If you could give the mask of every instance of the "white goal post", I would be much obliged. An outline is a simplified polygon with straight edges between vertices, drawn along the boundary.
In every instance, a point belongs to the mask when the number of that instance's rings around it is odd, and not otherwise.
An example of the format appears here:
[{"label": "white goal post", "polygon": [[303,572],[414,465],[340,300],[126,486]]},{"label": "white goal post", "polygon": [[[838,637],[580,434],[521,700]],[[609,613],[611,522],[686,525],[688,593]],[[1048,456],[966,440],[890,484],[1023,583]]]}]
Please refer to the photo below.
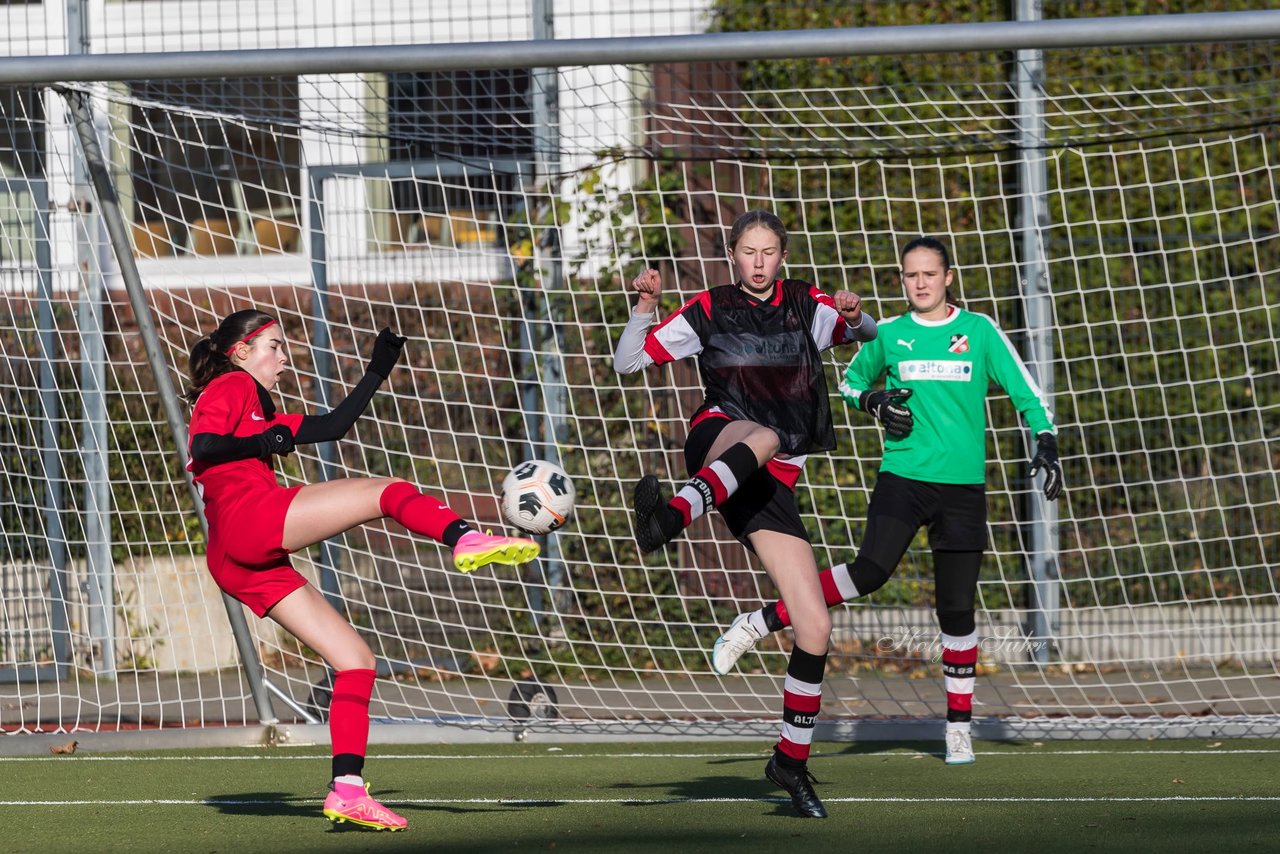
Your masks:
[{"label": "white goal post", "polygon": [[[326,718],[329,678],[313,652],[222,600],[205,570],[201,521],[183,471],[185,354],[228,311],[253,305],[281,319],[291,364],[277,397],[282,410],[314,412],[350,390],[382,325],[409,336],[404,362],[345,441],[300,449],[277,467],[285,484],[367,475],[406,477],[483,527],[501,528],[498,487],[513,465],[533,457],[556,460],[576,481],[574,521],[544,540],[544,558],[519,571],[453,572],[442,548],[382,521],[295,556],[295,562],[354,623],[380,657],[373,709],[376,739],[774,734],[790,634],[768,638],[727,678],[710,672],[710,645],[736,614],[777,598],[776,589],[716,519],[701,522],[663,556],[637,555],[628,496],[642,471],[682,482],[684,429],[699,400],[696,372],[680,366],[619,378],[611,354],[632,302],[623,283],[642,265],[661,268],[669,284],[662,311],[729,275],[722,242],[735,213],[774,208],[792,230],[788,275],[859,293],[877,318],[903,312],[896,251],[911,237],[933,233],[954,250],[958,299],[999,321],[1053,401],[1066,480],[1064,499],[1048,507],[1028,481],[1028,435],[1002,393],[991,394],[988,479],[992,544],[979,585],[981,654],[974,712],[978,736],[1274,735],[1280,728],[1280,188],[1280,88],[1272,56],[1280,12],[1079,20],[483,45],[0,59],[0,341],[0,733],[313,724]],[[819,738],[903,736],[934,725],[945,710],[927,549],[921,537],[883,591],[837,609]],[[822,567],[853,557],[880,454],[878,430],[833,397],[839,447],[809,463],[797,494]],[[920,53],[942,44],[955,63],[933,63]],[[853,351],[831,356],[829,373],[840,373]]]}]

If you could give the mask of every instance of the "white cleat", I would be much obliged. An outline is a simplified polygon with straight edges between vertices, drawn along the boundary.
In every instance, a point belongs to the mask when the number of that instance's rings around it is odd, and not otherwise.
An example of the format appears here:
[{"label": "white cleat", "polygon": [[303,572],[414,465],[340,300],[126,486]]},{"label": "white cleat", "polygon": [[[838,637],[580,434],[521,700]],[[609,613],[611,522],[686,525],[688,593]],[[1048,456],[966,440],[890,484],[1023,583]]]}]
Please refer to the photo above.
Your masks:
[{"label": "white cleat", "polygon": [[945,763],[949,765],[970,764],[975,761],[975,755],[973,750],[970,730],[966,728],[949,728],[947,728],[945,739],[946,747]]},{"label": "white cleat", "polygon": [[763,637],[751,624],[749,620],[750,613],[742,613],[735,618],[729,627],[715,642],[712,653],[712,664],[714,672],[722,676],[728,674],[742,655],[754,647],[757,641]]}]

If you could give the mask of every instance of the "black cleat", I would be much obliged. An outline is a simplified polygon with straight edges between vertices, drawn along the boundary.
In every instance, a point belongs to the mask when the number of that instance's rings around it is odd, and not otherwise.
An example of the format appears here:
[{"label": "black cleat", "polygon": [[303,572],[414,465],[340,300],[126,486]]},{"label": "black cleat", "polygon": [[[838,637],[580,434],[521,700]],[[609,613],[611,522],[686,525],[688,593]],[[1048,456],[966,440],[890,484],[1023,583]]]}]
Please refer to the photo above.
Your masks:
[{"label": "black cleat", "polygon": [[671,537],[664,531],[660,521],[660,512],[666,509],[666,503],[662,495],[659,480],[654,475],[645,475],[635,484],[634,493],[636,540],[642,554],[659,550],[670,541]]},{"label": "black cleat", "polygon": [[827,818],[827,813],[811,784],[817,782],[805,765],[790,767],[779,763],[776,752],[766,765],[765,774],[767,779],[786,790],[790,794],[793,805],[801,817]]}]

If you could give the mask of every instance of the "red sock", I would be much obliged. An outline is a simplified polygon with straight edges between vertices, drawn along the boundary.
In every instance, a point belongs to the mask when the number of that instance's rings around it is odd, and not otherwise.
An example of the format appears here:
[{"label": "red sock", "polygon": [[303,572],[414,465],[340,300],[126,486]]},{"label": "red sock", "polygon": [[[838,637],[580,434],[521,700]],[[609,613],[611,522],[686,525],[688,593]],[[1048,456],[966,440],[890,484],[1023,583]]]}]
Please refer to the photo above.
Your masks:
[{"label": "red sock", "polygon": [[362,757],[366,754],[369,729],[369,707],[376,671],[371,669],[351,669],[337,672],[334,681],[329,716],[329,722],[333,755],[350,754]]},{"label": "red sock", "polygon": [[380,508],[383,513],[413,532],[447,544],[446,531],[452,526],[455,530],[449,531],[455,544],[459,535],[458,528],[469,529],[468,525],[452,510],[437,499],[423,494],[413,485],[403,480],[388,486],[380,496]]},{"label": "red sock", "polygon": [[821,703],[822,684],[825,670],[826,654],[815,655],[795,646],[792,651],[784,683],[782,731],[776,749],[795,762],[803,763],[808,759],[817,718]]},{"label": "red sock", "polygon": [[976,631],[964,636],[942,635],[942,667],[947,704],[947,721],[952,722],[965,722],[971,720],[976,667],[978,652]]}]

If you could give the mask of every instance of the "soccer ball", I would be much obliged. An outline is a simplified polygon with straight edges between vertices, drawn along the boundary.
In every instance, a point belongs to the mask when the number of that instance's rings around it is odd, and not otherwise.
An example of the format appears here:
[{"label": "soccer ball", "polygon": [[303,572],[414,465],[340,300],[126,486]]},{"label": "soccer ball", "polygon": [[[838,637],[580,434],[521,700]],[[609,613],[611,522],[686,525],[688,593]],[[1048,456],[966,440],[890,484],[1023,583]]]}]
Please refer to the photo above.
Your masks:
[{"label": "soccer ball", "polygon": [[571,514],[574,506],[575,491],[572,479],[558,466],[545,460],[532,460],[517,465],[503,480],[501,502],[504,515],[510,523],[526,532],[534,534],[545,534],[564,526]]}]

